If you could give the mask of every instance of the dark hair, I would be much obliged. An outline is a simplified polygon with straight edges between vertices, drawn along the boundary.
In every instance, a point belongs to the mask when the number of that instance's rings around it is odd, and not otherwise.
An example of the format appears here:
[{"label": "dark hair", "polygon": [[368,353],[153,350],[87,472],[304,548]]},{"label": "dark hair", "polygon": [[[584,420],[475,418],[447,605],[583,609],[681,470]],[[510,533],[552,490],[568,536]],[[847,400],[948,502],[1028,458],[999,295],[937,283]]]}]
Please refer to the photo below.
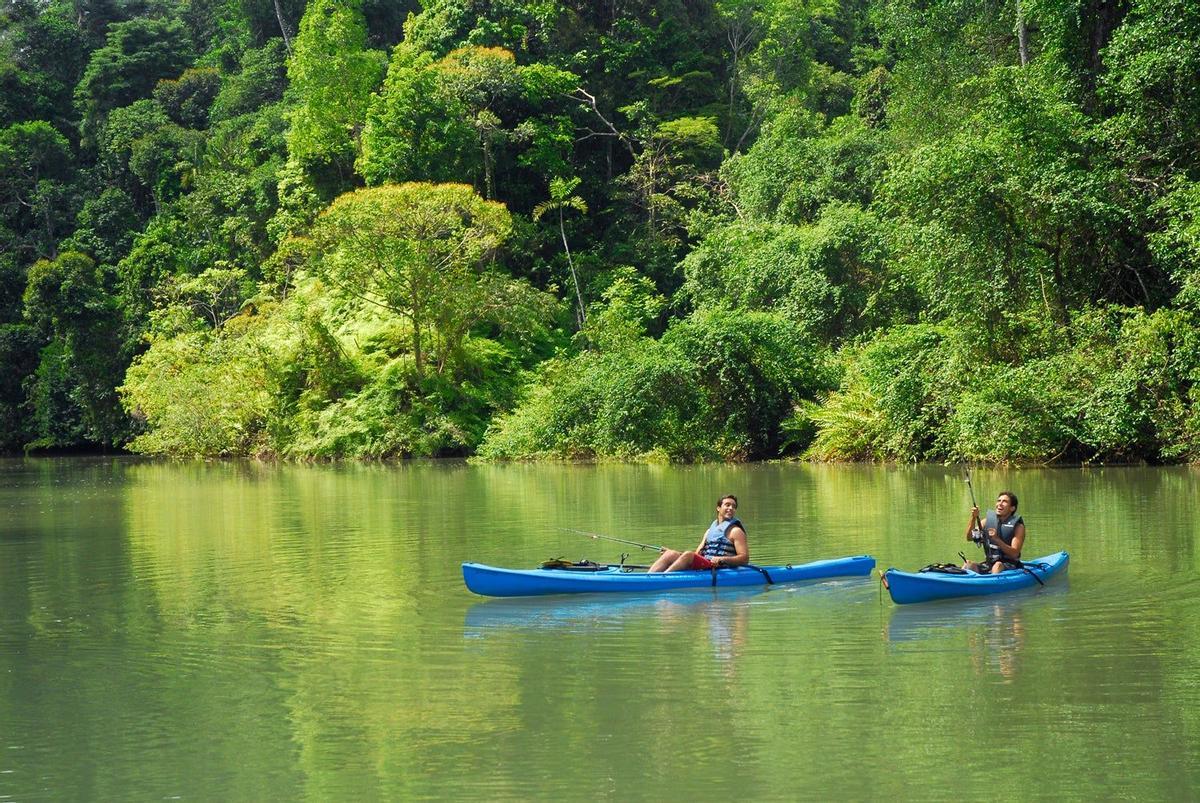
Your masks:
[{"label": "dark hair", "polygon": [[718,499],[717,507],[720,507],[722,503],[725,499],[732,499],[734,502],[736,508],[738,504],[737,497],[732,494],[726,494]]},{"label": "dark hair", "polygon": [[1014,511],[1018,508],[1018,501],[1017,497],[1012,491],[1005,490],[996,495],[998,497],[1003,496],[1007,496],[1012,503]]}]

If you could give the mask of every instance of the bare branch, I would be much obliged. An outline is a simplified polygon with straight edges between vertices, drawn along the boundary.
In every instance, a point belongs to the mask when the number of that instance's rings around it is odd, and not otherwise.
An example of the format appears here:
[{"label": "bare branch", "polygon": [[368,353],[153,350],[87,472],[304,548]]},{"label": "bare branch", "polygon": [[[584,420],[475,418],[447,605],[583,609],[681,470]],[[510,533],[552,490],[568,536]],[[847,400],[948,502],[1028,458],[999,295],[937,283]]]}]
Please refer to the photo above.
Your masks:
[{"label": "bare branch", "polygon": [[583,130],[589,132],[579,140],[590,138],[594,136],[608,136],[617,138],[627,149],[631,155],[637,156],[632,144],[626,136],[619,131],[613,123],[600,112],[596,98],[581,87],[571,94],[567,96],[575,100],[580,100],[587,104],[608,130],[607,132],[598,131],[588,128]]}]

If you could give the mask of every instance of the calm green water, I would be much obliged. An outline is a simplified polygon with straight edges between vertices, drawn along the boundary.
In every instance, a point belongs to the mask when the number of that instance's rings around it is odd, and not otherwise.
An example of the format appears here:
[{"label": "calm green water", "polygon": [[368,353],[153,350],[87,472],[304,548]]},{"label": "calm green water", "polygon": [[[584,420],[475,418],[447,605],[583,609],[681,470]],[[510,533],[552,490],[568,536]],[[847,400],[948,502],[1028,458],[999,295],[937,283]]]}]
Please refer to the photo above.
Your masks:
[{"label": "calm green water", "polygon": [[465,560],[526,567],[552,556],[616,560],[619,550],[555,528],[575,527],[671,545],[693,546],[723,492],[737,492],[757,563],[786,562],[864,552],[905,569],[956,557],[968,507],[965,485],[953,469],[807,466],[681,467],[466,466],[461,464],[326,467],[164,464],[123,459],[0,461],[0,799],[646,799],[1196,799],[1200,792],[1200,487],[1200,471],[1185,468],[978,471],[975,488],[989,500],[1005,486],[1017,491],[1029,530],[1027,556],[1070,550],[1070,577],[1043,590],[990,601],[895,607],[871,578],[739,592],[695,591],[672,597],[484,599],[465,591],[458,565]]}]

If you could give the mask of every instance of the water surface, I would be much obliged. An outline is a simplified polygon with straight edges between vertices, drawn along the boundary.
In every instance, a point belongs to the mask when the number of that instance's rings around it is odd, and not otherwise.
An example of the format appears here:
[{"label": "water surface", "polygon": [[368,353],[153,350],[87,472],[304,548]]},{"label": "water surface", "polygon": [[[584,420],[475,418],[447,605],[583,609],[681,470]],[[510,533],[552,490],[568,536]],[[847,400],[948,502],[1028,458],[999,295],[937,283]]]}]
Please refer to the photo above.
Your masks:
[{"label": "water surface", "polygon": [[989,501],[1004,487],[1017,491],[1029,531],[1027,557],[1070,550],[1070,576],[1041,590],[990,600],[896,607],[872,577],[756,590],[694,591],[672,595],[488,600],[465,591],[458,565],[467,560],[527,568],[546,558],[647,561],[653,555],[564,532],[571,527],[679,547],[693,547],[723,492],[737,493],[756,563],[779,563],[863,553],[904,569],[957,558],[970,501],[955,469],[772,465],[704,467],[396,465],[302,466],[162,463],[129,459],[0,460],[0,799],[729,799],[921,798],[926,799],[1196,799],[1200,775],[1200,567],[1196,553],[1198,471],[1188,468],[978,471],[974,487]]}]

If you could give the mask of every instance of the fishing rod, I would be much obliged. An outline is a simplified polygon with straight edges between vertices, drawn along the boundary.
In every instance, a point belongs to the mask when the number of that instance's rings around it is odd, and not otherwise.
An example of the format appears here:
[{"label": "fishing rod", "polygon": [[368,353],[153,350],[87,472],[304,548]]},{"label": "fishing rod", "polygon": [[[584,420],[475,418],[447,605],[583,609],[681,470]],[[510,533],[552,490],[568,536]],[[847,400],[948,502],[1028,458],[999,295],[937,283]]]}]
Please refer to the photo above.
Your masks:
[{"label": "fishing rod", "polygon": [[[1002,550],[998,550],[998,555],[1001,560],[1014,565],[1032,576],[1039,584],[1044,586],[1042,579],[1023,562],[1019,558],[1012,558],[1005,555]],[[983,528],[983,522],[976,517],[977,531],[979,535],[979,545],[984,549],[985,561],[990,558],[989,549],[997,549],[991,545],[989,537]],[[965,468],[966,480],[971,498],[973,508],[978,509],[971,481],[970,470]]]},{"label": "fishing rod", "polygon": [[[983,549],[985,561],[989,560],[991,547],[988,535],[984,527],[984,522],[977,514],[974,518],[975,524],[975,532],[978,536],[972,539]],[[974,511],[979,509],[974,492],[969,468],[965,470],[966,481]]]},{"label": "fishing rod", "polygon": [[560,527],[559,529],[564,531],[571,532],[594,539],[601,539],[620,543],[638,547],[642,549],[649,549],[663,552],[667,549],[661,546],[643,543],[592,532],[584,531],[572,528],[564,528]]},{"label": "fishing rod", "polygon": [[[667,548],[657,545],[643,543],[592,532],[561,527],[557,529],[582,535],[594,539],[608,540],[641,548],[655,550],[659,552],[666,552]],[[775,581],[771,577],[767,570],[762,567],[745,562],[744,567],[760,572],[764,577],[767,585],[773,585]],[[716,572],[720,566],[712,566],[713,585],[716,586]],[[624,564],[622,559],[622,565],[628,568],[650,568],[648,567],[635,567]]]}]

